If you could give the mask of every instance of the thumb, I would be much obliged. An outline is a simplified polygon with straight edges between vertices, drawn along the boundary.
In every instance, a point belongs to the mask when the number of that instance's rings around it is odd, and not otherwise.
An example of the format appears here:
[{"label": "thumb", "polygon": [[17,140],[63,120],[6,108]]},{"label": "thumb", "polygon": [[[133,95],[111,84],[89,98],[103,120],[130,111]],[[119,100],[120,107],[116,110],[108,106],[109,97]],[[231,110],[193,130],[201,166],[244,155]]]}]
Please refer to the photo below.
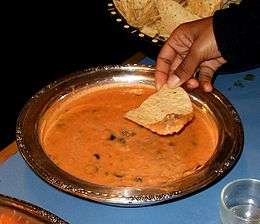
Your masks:
[{"label": "thumb", "polygon": [[190,51],[185,57],[178,67],[173,71],[170,71],[169,76],[167,83],[170,88],[174,88],[179,86],[181,85],[192,77],[195,73],[200,64],[201,60],[199,59],[201,58],[199,52],[198,54],[198,50],[193,47],[192,47]]}]

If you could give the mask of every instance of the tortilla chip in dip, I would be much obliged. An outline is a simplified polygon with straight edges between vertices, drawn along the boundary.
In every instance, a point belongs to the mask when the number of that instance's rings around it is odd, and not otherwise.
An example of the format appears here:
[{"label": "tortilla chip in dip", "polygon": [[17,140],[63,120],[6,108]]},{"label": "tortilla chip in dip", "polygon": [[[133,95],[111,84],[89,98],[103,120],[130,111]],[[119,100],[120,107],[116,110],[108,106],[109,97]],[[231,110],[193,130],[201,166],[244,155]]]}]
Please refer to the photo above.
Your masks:
[{"label": "tortilla chip in dip", "polygon": [[189,96],[184,89],[180,87],[173,89],[167,87],[165,84],[159,91],[149,97],[137,108],[130,111],[126,113],[125,117],[130,120],[135,122],[140,125],[145,127],[158,134],[162,135],[166,135],[176,133],[180,131],[188,122],[192,120],[193,116],[193,109],[191,101]]}]

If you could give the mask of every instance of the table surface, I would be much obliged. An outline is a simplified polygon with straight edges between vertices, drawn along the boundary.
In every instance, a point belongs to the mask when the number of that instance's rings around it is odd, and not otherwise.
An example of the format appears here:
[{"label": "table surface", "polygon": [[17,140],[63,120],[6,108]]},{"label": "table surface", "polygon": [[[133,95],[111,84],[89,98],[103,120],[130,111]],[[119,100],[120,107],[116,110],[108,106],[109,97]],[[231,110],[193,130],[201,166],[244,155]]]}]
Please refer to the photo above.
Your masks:
[{"label": "table surface", "polygon": [[[15,152],[15,145],[13,144],[0,153],[0,193],[21,199],[27,201],[43,208],[74,224],[101,223],[177,223],[188,224],[192,223],[199,224],[215,224],[220,223],[219,218],[219,201],[221,189],[229,182],[235,179],[246,178],[253,178],[260,179],[260,137],[259,133],[260,127],[260,68],[240,73],[234,74],[219,75],[215,82],[215,87],[223,93],[232,103],[239,113],[243,124],[245,135],[244,149],[240,159],[233,169],[222,179],[210,187],[187,198],[158,205],[136,208],[125,208],[109,206],[81,199],[57,190],[40,179],[27,165],[19,154]],[[153,60],[146,58],[139,62],[145,64],[154,64]],[[254,80],[246,80],[244,79],[247,74],[254,74]],[[7,159],[6,151],[11,156]],[[1,162],[1,158],[6,160],[7,161]]]}]

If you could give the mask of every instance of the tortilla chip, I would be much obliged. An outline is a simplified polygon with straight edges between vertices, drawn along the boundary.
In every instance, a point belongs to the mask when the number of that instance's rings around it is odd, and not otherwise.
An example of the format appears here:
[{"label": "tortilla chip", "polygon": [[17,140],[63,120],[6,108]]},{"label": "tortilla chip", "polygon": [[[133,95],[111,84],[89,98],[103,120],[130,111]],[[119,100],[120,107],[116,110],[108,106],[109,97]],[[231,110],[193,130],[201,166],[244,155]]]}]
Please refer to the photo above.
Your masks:
[{"label": "tortilla chip", "polygon": [[159,32],[165,36],[170,36],[173,30],[177,28],[180,24],[188,22],[195,20],[200,19],[200,17],[192,13],[188,10],[183,7],[178,3],[172,0],[157,0],[157,6],[161,19],[161,25],[160,30]]},{"label": "tortilla chip", "polygon": [[184,89],[180,87],[173,89],[169,88],[165,85],[157,92],[149,97],[137,108],[130,111],[126,113],[125,117],[130,120],[135,122],[140,125],[145,127],[161,135],[166,135],[175,133],[180,131],[188,122],[192,120],[193,116],[193,109],[191,101],[189,96]]},{"label": "tortilla chip", "polygon": [[222,0],[187,0],[186,9],[200,17],[208,17],[213,15],[216,10],[221,9],[223,5],[225,2]]},{"label": "tortilla chip", "polygon": [[155,37],[158,33],[158,28],[160,25],[160,21],[156,21],[155,23],[149,24],[144,26],[139,30],[143,33],[151,37]]},{"label": "tortilla chip", "polygon": [[150,24],[154,22],[159,19],[159,13],[156,7],[154,0],[113,0],[114,3],[116,7],[129,24],[130,25],[135,27],[140,28],[147,24]]}]

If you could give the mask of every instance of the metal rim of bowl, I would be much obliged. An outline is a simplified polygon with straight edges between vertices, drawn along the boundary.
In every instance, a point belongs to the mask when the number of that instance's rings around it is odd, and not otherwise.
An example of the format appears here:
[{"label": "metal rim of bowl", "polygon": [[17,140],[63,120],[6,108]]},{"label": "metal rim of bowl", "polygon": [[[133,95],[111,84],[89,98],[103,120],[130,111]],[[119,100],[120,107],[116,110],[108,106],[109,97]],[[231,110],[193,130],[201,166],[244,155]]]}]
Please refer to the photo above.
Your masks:
[{"label": "metal rim of bowl", "polygon": [[42,222],[46,223],[67,224],[67,222],[50,212],[37,206],[22,200],[8,196],[0,194],[0,208],[2,207],[8,209],[13,209],[18,211],[25,215],[35,219]]},{"label": "metal rim of bowl", "polygon": [[[194,91],[191,96],[195,101],[199,97],[204,99],[200,103],[207,107],[213,100],[220,105],[211,106],[211,110],[216,111],[218,118],[223,120],[219,127],[224,134],[218,144],[223,144],[217,146],[221,152],[215,154],[216,163],[212,163],[206,168],[191,178],[196,179],[195,183],[190,183],[188,177],[184,185],[183,181],[175,182],[175,186],[166,189],[162,188],[154,189],[136,189],[125,187],[112,188],[88,183],[70,175],[59,168],[48,158],[41,147],[38,138],[36,140],[39,117],[53,102],[78,88],[95,85],[102,85],[111,82],[111,80],[118,80],[125,83],[136,83],[151,84],[153,81],[153,74],[154,70],[151,66],[139,65],[110,65],[91,68],[78,72],[46,86],[32,97],[23,108],[17,121],[16,138],[18,148],[23,158],[36,174],[49,184],[63,191],[82,198],[113,205],[120,206],[143,206],[180,198],[202,190],[206,187],[210,186],[228,173],[238,160],[242,152],[243,146],[244,135],[241,121],[237,112],[230,102],[216,89],[211,94],[205,94],[200,91]],[[67,86],[61,94],[58,89],[63,86]],[[81,79],[85,79],[85,82],[76,83]],[[147,80],[143,80],[145,74]],[[128,81],[133,77],[133,81]],[[58,94],[55,98],[54,93]],[[106,76],[107,80],[103,80]],[[48,95],[47,99],[43,100]]]}]

